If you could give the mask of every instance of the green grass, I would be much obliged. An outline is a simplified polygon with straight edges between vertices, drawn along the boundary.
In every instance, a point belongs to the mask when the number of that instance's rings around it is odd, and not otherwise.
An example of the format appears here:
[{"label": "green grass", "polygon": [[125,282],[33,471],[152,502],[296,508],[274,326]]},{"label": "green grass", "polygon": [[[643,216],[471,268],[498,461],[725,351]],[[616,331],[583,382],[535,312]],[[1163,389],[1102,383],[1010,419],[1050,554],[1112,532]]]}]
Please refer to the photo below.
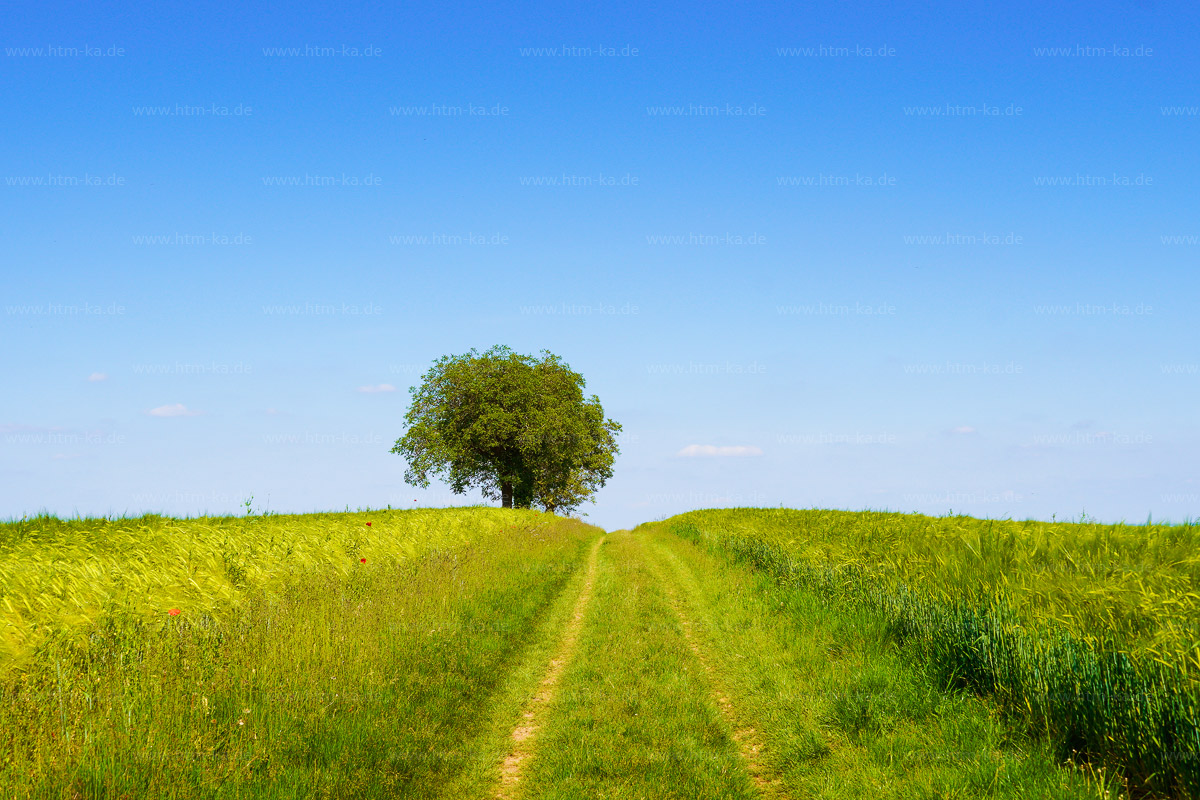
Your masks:
[{"label": "green grass", "polygon": [[887,639],[903,647],[907,657],[927,665],[939,683],[985,695],[1027,731],[1052,744],[1058,759],[1121,775],[1134,793],[1189,798],[1200,797],[1200,688],[1197,681],[1195,596],[1197,527],[1193,526],[1114,526],[997,522],[958,517],[940,520],[914,515],[815,511],[729,510],[686,513],[667,521],[676,534],[713,547],[788,584],[806,586],[829,604],[860,610],[882,621]]},{"label": "green grass", "polygon": [[[1039,798],[1200,797],[1195,592],[1195,527],[1022,523],[867,513],[748,510],[695,512],[608,536],[577,521],[526,511],[473,509],[231,518],[67,520],[42,517],[0,525],[0,794],[4,798],[485,798],[501,792],[501,763],[515,751],[523,755],[515,796],[526,798]],[[595,572],[583,568],[596,544]],[[516,737],[533,719],[533,738]]]},{"label": "green grass", "polygon": [[[0,729],[7,760],[0,768],[0,796],[16,798],[131,797],[253,797],[257,798],[485,796],[492,776],[478,764],[498,763],[507,742],[495,734],[495,704],[514,709],[510,696],[528,649],[540,646],[539,626],[579,568],[588,543],[599,532],[577,522],[509,512],[502,516],[526,523],[489,536],[485,527],[477,541],[397,559],[372,558],[349,573],[333,567],[311,568],[268,590],[249,590],[237,609],[219,616],[191,612],[154,625],[133,614],[99,617],[82,636],[50,638],[23,669],[11,669],[0,684]],[[460,788],[452,796],[440,793],[458,779]],[[494,512],[476,512],[483,523]]]},{"label": "green grass", "polygon": [[947,692],[887,637],[883,620],[862,610],[831,605],[806,586],[778,584],[773,577],[732,562],[722,553],[671,534],[665,524],[638,527],[654,569],[665,583],[676,585],[722,691],[728,696],[739,727],[753,729],[762,743],[767,773],[777,779],[786,796],[810,798],[922,798],[961,797],[1073,799],[1110,797],[1098,782],[1057,765],[1050,748],[1018,732],[978,698],[958,692]]},{"label": "green grass", "polygon": [[670,519],[678,525],[692,524],[713,536],[751,539],[780,547],[794,562],[818,569],[867,572],[878,584],[907,584],[939,599],[981,604],[1003,594],[1021,624],[1039,626],[1051,624],[1081,639],[1114,644],[1144,656],[1157,657],[1200,676],[1200,525],[1127,525],[975,519],[963,516],[941,517],[885,512],[849,512],[828,510],[738,509],[689,512]]},{"label": "green grass", "polygon": [[47,515],[0,525],[0,672],[27,659],[48,637],[81,630],[89,622],[104,616],[134,617],[148,624],[161,623],[168,609],[179,608],[187,615],[207,615],[222,618],[239,606],[249,590],[269,591],[286,585],[289,578],[327,569],[346,577],[357,571],[362,557],[371,565],[396,564],[430,549],[454,547],[513,530],[514,526],[537,524],[537,513],[495,509],[414,510],[176,519],[152,515],[137,518],[61,520]]},{"label": "green grass", "polygon": [[574,656],[566,669],[523,784],[523,798],[754,798],[748,777],[739,762],[737,750],[721,720],[700,667],[687,645],[675,614],[647,565],[641,539],[626,532],[608,535],[601,551],[593,597]]}]

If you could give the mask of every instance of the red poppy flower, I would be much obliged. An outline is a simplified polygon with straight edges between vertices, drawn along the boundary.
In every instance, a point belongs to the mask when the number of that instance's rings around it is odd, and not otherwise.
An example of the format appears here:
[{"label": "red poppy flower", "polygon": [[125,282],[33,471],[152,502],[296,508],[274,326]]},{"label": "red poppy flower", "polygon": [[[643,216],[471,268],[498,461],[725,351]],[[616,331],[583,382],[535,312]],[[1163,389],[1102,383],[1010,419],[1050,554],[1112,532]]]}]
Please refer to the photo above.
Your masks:
[{"label": "red poppy flower", "polygon": [[172,616],[177,616],[181,613],[179,608],[173,608],[168,610],[168,614]]},{"label": "red poppy flower", "polygon": [[360,563],[366,563],[366,559],[364,558],[360,558]]},{"label": "red poppy flower", "polygon": [[372,523],[371,522],[367,522],[365,523],[368,527],[372,525]]}]

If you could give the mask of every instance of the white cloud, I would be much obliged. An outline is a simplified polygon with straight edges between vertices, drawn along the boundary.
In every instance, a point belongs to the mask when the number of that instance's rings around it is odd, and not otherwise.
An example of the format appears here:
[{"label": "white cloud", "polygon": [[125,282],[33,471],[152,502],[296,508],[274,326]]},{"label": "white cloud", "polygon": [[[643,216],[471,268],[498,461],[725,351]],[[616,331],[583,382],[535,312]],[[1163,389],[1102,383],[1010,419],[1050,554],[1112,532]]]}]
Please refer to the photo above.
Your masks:
[{"label": "white cloud", "polygon": [[163,418],[190,416],[200,415],[202,412],[188,409],[183,403],[176,403],[160,406],[145,412],[151,416]]},{"label": "white cloud", "polygon": [[392,392],[396,391],[396,387],[390,384],[384,383],[372,386],[362,386],[358,387],[357,391],[363,393],[371,393]]},{"label": "white cloud", "polygon": [[973,434],[977,432],[976,428],[969,426],[958,426],[950,430],[952,433],[960,435],[966,435]]},{"label": "white cloud", "polygon": [[675,454],[679,457],[730,457],[759,456],[764,453],[760,448],[752,446],[720,446],[692,444],[685,447]]},{"label": "white cloud", "polygon": [[94,372],[88,376],[87,380],[90,382],[97,382],[104,381],[108,379],[108,375],[104,373],[98,372]]}]

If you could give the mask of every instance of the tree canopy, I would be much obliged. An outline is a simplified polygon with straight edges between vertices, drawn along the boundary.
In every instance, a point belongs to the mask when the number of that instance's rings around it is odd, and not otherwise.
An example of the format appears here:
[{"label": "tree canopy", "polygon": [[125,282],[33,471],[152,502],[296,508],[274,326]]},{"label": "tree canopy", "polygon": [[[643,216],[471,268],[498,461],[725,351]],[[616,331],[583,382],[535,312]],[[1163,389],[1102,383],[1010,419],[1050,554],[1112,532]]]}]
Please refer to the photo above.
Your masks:
[{"label": "tree canopy", "polygon": [[405,482],[427,488],[431,475],[442,477],[456,494],[477,487],[487,499],[501,499],[503,507],[540,507],[550,511],[572,511],[610,479],[621,425],[605,417],[598,396],[584,397],[585,380],[554,354],[544,350],[540,358],[518,354],[503,345],[484,351],[440,358],[423,377],[421,385],[411,388],[412,402],[405,418],[407,430],[390,451],[406,458]]}]

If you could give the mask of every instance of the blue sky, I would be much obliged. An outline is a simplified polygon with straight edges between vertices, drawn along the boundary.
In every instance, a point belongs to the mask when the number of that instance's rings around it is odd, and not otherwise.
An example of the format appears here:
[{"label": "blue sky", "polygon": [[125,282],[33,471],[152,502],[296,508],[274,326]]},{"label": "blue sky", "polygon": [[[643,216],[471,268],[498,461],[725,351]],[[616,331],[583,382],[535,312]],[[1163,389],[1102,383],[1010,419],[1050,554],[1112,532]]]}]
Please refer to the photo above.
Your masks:
[{"label": "blue sky", "polygon": [[625,427],[615,476],[586,510],[590,520],[613,529],[692,508],[731,505],[868,508],[1020,518],[1179,519],[1200,513],[1198,308],[1200,91],[1195,4],[1162,2],[976,7],[951,4],[767,4],[702,10],[690,4],[459,5],[13,4],[0,31],[3,313],[0,317],[0,515],[235,512],[251,494],[254,507],[282,511],[464,503],[478,498],[404,486],[404,461],[387,451],[402,431],[409,388],[437,356],[496,345],[561,354]]}]

